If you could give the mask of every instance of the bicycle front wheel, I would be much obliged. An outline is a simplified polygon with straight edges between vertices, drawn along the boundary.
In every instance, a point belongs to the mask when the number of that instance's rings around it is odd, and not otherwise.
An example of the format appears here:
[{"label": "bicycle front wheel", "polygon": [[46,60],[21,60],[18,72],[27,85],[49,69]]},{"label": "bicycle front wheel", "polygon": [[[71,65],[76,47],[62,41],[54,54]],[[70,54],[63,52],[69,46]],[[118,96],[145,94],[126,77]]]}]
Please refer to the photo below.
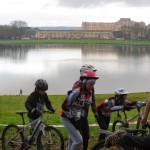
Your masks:
[{"label": "bicycle front wheel", "polygon": [[45,136],[42,131],[40,133],[37,139],[37,149],[40,150],[64,150],[64,142],[63,137],[59,130],[58,130],[54,127],[50,126],[46,126],[44,129],[45,133]]},{"label": "bicycle front wheel", "polygon": [[20,128],[16,125],[9,125],[5,127],[2,134],[2,146],[3,150],[21,150],[23,147],[23,133],[18,131],[20,131]]},{"label": "bicycle front wheel", "polygon": [[103,140],[101,141],[95,145],[92,149],[93,150],[104,150],[105,144],[105,140]]},{"label": "bicycle front wheel", "polygon": [[112,126],[112,132],[114,132],[118,130],[124,130],[125,128],[129,128],[129,123],[125,123],[125,122],[121,120],[118,120],[114,121],[114,122]]}]

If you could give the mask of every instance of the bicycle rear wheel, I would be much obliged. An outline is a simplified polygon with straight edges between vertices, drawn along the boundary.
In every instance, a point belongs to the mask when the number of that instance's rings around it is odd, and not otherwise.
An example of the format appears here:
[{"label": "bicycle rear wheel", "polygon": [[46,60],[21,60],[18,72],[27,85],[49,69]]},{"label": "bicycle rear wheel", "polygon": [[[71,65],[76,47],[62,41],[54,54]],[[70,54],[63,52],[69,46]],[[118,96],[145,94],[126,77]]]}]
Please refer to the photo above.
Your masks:
[{"label": "bicycle rear wheel", "polygon": [[2,134],[2,146],[3,150],[21,150],[23,147],[23,133],[18,131],[20,131],[20,128],[16,125],[9,125],[5,127]]},{"label": "bicycle rear wheel", "polygon": [[64,150],[64,142],[63,137],[59,130],[58,131],[55,127],[49,126],[47,126],[44,128],[45,134],[44,136],[42,131],[41,131],[37,139],[37,149],[40,150]]},{"label": "bicycle rear wheel", "polygon": [[121,120],[118,120],[114,121],[114,122],[112,126],[112,132],[114,132],[118,130],[124,130],[125,128],[129,128],[129,123],[125,123],[125,122]]}]

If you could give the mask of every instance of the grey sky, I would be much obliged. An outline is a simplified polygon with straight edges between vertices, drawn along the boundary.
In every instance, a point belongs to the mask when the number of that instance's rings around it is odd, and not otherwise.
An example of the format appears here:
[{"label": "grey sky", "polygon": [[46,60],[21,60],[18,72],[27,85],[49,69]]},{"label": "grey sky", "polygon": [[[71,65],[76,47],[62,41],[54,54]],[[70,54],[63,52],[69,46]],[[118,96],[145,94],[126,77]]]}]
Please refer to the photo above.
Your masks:
[{"label": "grey sky", "polygon": [[134,6],[134,7],[138,6],[142,7],[140,6],[150,6],[150,0],[58,0],[59,5],[60,5],[68,7],[94,7],[100,5],[105,5],[111,3],[124,4],[128,6]]},{"label": "grey sky", "polygon": [[121,18],[132,18],[130,19],[138,22],[143,21],[147,24],[149,24],[150,22],[150,0],[0,0],[0,25],[3,24],[9,24],[11,21],[16,20],[21,20],[26,21],[29,26],[81,26],[82,22],[86,21],[89,22],[116,22]]}]

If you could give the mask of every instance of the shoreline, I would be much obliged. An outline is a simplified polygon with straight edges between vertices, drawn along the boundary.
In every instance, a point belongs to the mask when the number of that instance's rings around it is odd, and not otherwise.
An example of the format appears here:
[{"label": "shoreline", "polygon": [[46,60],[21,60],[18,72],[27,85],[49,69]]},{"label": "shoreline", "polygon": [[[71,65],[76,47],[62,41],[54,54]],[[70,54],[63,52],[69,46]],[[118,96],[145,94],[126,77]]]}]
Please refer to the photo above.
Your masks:
[{"label": "shoreline", "polygon": [[150,41],[141,41],[125,40],[92,40],[94,39],[87,40],[83,39],[77,40],[59,39],[61,40],[53,39],[48,40],[46,39],[36,39],[32,40],[28,39],[30,40],[0,40],[0,45],[11,45],[18,44],[16,45],[20,44],[18,45],[27,44],[82,44],[80,45],[85,44],[101,44],[118,45],[131,45],[146,46],[150,46]]}]

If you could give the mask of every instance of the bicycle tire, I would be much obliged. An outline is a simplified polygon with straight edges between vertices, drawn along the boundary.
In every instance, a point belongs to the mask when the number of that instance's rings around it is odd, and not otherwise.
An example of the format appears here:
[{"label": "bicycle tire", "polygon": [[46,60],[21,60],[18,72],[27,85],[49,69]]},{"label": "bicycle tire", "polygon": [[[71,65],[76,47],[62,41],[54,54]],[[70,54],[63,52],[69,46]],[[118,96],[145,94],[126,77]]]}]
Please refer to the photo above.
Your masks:
[{"label": "bicycle tire", "polygon": [[147,127],[143,126],[142,125],[142,129],[144,129],[148,131],[147,133],[142,135],[143,136],[149,135],[150,133],[150,126],[145,126]]},{"label": "bicycle tire", "polygon": [[96,144],[92,149],[93,150],[103,150],[105,146],[105,140],[102,140]]},{"label": "bicycle tire", "polygon": [[[112,150],[118,149],[116,150],[126,150],[126,148],[121,145],[117,144],[108,148],[105,147],[105,140],[103,140],[101,141],[95,145],[92,149],[93,150],[100,150],[111,149],[109,150],[113,149]],[[129,150],[135,150],[135,148],[131,149]]]},{"label": "bicycle tire", "polygon": [[11,125],[13,124],[6,126],[3,131],[2,134],[2,149],[5,150],[22,150],[23,146],[23,133],[18,131],[20,131],[20,128],[16,125]]},{"label": "bicycle tire", "polygon": [[37,140],[37,149],[40,150],[64,150],[64,142],[63,137],[59,130],[52,126],[47,126],[44,128],[45,134],[44,136],[42,131],[40,132],[38,137]]},{"label": "bicycle tire", "polygon": [[[121,120],[118,120],[114,121],[114,122],[112,126],[112,132],[114,132],[118,130],[124,130],[125,128],[129,128],[129,123],[125,123],[125,122]],[[118,129],[117,127],[118,125]]]}]

